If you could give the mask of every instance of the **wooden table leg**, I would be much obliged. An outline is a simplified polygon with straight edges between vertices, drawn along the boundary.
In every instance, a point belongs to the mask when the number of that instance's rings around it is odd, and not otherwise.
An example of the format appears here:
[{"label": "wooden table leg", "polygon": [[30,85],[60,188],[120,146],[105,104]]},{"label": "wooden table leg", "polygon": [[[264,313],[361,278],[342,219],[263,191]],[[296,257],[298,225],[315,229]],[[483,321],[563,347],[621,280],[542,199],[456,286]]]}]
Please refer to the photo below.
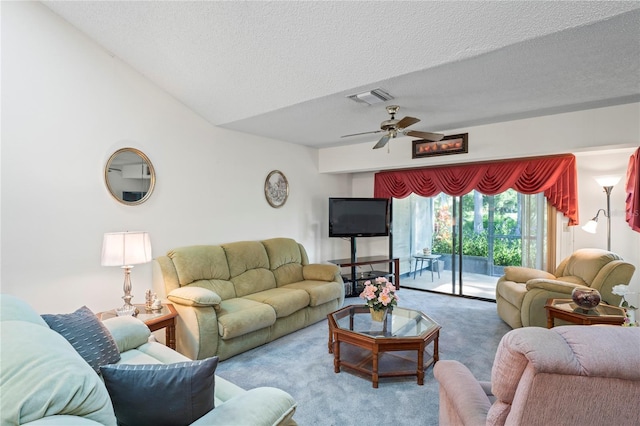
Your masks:
[{"label": "wooden table leg", "polygon": [[171,349],[175,350],[176,348],[176,341],[175,324],[166,327],[165,337],[167,344]]},{"label": "wooden table leg", "polygon": [[418,353],[417,368],[418,366],[417,375],[417,384],[419,385],[423,385],[424,381],[424,354],[425,346],[420,344],[420,348],[418,349]]},{"label": "wooden table leg", "polygon": [[434,365],[439,359],[439,342],[438,344],[439,338],[439,331],[438,329],[434,342],[434,353],[433,351]]},{"label": "wooden table leg", "polygon": [[373,388],[378,388],[379,377],[378,372],[379,355],[377,347],[373,350],[372,365],[372,382]]},{"label": "wooden table leg", "polygon": [[336,339],[337,340],[334,340],[333,350],[334,356],[334,372],[339,374],[340,370],[340,341]]},{"label": "wooden table leg", "polygon": [[547,328],[550,329],[554,327],[554,319],[551,311],[549,310],[547,310]]}]

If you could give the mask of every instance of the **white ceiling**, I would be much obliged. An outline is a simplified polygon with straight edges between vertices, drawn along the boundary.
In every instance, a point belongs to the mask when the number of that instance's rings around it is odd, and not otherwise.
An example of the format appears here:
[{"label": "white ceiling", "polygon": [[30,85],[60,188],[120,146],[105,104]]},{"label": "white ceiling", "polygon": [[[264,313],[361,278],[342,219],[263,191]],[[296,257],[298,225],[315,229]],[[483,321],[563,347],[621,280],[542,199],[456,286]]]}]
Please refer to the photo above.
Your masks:
[{"label": "white ceiling", "polygon": [[[549,1],[542,2],[374,1],[287,1],[283,2],[207,1],[190,2],[128,1],[45,1],[45,5],[216,126],[315,147],[328,147],[376,140],[380,135],[368,135],[341,139],[340,135],[377,130],[381,121],[388,118],[384,106],[394,104],[402,106],[397,118],[409,115],[423,119],[410,129],[439,132],[467,126],[640,101],[640,2],[594,1],[581,2]],[[356,103],[345,96],[379,87],[396,97],[392,101],[372,106]]]}]

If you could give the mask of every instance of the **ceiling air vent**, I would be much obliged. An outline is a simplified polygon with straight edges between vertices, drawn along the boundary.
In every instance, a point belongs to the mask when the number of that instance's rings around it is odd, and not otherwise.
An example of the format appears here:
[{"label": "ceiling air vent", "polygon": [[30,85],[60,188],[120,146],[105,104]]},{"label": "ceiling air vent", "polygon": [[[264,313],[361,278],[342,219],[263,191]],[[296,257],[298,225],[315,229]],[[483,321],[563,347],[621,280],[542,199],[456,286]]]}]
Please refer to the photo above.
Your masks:
[{"label": "ceiling air vent", "polygon": [[370,105],[385,102],[394,99],[394,97],[379,88],[378,88],[365,92],[349,95],[346,97],[360,103],[364,103]]}]

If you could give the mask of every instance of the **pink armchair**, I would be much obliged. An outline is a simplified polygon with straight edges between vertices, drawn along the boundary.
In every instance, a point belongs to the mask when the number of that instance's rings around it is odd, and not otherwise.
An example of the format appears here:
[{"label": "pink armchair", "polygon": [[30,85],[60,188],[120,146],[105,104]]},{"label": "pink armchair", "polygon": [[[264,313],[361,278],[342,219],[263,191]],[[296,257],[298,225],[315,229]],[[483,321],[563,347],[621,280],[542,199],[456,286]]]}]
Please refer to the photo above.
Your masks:
[{"label": "pink armchair", "polygon": [[433,372],[440,385],[439,423],[444,426],[471,425],[606,425],[640,425],[640,411],[637,404],[640,399],[640,328],[611,326],[562,326],[551,329],[529,327],[512,330],[503,337],[499,345],[492,368],[491,383],[477,381],[466,367],[457,361],[443,360],[436,363]]}]

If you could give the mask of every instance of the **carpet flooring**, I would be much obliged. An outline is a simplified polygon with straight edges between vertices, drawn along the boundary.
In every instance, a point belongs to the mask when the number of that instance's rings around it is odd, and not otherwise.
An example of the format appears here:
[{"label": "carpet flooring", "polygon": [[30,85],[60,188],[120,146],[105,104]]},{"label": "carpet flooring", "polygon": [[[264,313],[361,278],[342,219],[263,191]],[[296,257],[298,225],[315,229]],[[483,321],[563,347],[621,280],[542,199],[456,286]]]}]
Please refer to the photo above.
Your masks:
[{"label": "carpet flooring", "polygon": [[[298,404],[294,418],[299,425],[400,425],[438,425],[438,385],[432,374],[432,367],[425,371],[424,386],[418,386],[415,377],[381,378],[378,390],[374,389],[370,379],[344,370],[334,374],[333,355],[327,351],[328,330],[327,321],[324,320],[311,326],[221,362],[215,372],[220,376],[246,389],[264,386],[281,388],[291,394]],[[488,380],[499,339],[511,329],[497,316],[495,303],[461,298],[402,288],[398,293],[400,306],[420,310],[440,324],[439,353],[441,360],[454,359],[466,364],[479,380]],[[362,304],[362,300],[356,297],[345,299],[345,305]]]}]

